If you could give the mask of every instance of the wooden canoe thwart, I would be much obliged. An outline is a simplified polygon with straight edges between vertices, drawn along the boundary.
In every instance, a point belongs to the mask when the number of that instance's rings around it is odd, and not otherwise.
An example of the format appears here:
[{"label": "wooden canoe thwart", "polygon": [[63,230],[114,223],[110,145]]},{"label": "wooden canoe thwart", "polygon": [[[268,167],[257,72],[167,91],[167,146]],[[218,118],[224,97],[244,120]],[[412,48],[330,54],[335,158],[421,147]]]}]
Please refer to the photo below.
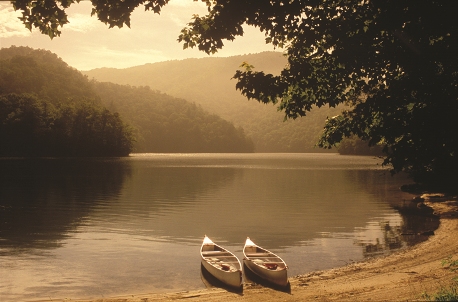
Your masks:
[{"label": "wooden canoe thwart", "polygon": [[214,277],[226,285],[234,288],[238,288],[242,287],[242,275],[241,264],[238,258],[233,253],[222,247],[214,243],[210,238],[205,235],[201,248],[201,262],[204,268]]},{"label": "wooden canoe thwart", "polygon": [[287,267],[286,263],[280,257],[273,253],[257,245],[247,237],[243,251],[244,257],[243,261],[246,267],[256,275],[272,284],[284,287],[288,286]]}]

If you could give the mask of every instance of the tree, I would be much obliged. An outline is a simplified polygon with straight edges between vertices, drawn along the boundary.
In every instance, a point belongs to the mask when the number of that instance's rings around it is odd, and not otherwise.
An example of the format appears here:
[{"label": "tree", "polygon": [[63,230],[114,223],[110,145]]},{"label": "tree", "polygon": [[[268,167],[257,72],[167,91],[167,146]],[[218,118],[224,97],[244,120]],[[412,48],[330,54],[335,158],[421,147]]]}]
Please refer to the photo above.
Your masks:
[{"label": "tree", "polygon": [[61,104],[57,107],[47,101],[41,100],[30,94],[6,94],[0,96],[0,157],[7,156],[128,156],[132,149],[134,140],[131,128],[123,122],[118,114],[109,112],[108,110],[89,101],[74,102],[76,104]]},{"label": "tree", "polygon": [[[69,22],[65,10],[73,4],[82,0],[11,0],[15,10],[23,11],[20,19],[30,31],[34,27],[39,29],[41,33],[48,35],[51,39],[55,37],[60,36],[61,32],[58,28],[63,26]],[[118,0],[113,1],[107,0],[92,0],[93,7],[91,15],[96,15],[101,22],[108,24],[110,28],[115,26],[120,27],[124,25],[130,26],[130,16],[134,9],[141,5],[145,6],[145,10],[150,10],[159,14],[162,7],[167,4],[169,0],[126,0],[128,1]]]},{"label": "tree", "polygon": [[[243,24],[257,27],[266,34],[266,42],[285,49],[289,62],[278,77],[255,70],[247,63],[244,70],[237,71],[234,77],[238,80],[236,87],[247,97],[266,103],[278,104],[278,108],[285,111],[285,118],[304,117],[313,106],[335,106],[344,102],[351,107],[338,116],[328,119],[319,146],[328,148],[339,143],[343,137],[356,136],[372,145],[382,144],[386,155],[384,164],[391,165],[393,174],[405,170],[416,182],[455,185],[458,181],[458,145],[456,133],[458,107],[458,25],[455,18],[458,2],[454,1],[364,0],[357,1],[343,0],[269,0],[247,1],[225,0],[203,0],[208,5],[208,15],[201,17],[196,14],[178,38],[186,47],[196,47],[208,53],[213,53],[222,48],[225,40],[232,40],[243,34]],[[129,16],[133,9],[141,5],[158,13],[167,0],[132,0],[128,1],[94,1],[93,14],[111,27],[129,25]],[[58,3],[65,9],[72,1],[41,1],[30,10],[32,2],[16,1],[15,8],[25,10],[23,21],[29,28],[33,25],[45,33],[58,33],[56,24],[64,24],[66,20],[51,3]],[[42,8],[46,6],[50,8],[48,12]]]},{"label": "tree", "polygon": [[234,1],[218,1],[204,18],[197,18],[179,35],[186,47],[196,45],[205,52],[212,53],[222,46],[222,39],[232,39],[243,32],[241,27],[242,23],[257,26],[266,33],[266,40],[278,46],[285,46],[289,64],[278,77],[253,71],[253,67],[245,64],[245,71],[237,71],[234,78],[238,79],[237,88],[246,96],[264,103],[278,104],[279,109],[284,110],[287,118],[303,117],[314,106],[349,104],[350,108],[337,117],[328,119],[319,146],[328,148],[339,143],[343,137],[357,136],[371,145],[382,144],[386,155],[384,164],[391,165],[393,173],[405,171],[418,183],[457,185],[458,181],[458,144],[455,132],[458,108],[458,27],[454,15],[458,7],[458,3],[450,1],[430,1],[421,3],[410,1],[358,1],[335,0],[331,1],[267,1],[262,4],[245,3],[244,7]]}]

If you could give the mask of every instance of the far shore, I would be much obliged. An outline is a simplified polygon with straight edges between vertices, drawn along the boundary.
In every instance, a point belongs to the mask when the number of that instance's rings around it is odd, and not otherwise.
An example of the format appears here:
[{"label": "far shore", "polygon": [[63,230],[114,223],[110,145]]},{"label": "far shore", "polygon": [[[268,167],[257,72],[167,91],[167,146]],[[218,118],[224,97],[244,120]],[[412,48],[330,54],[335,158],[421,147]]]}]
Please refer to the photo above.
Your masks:
[{"label": "far shore", "polygon": [[410,248],[385,256],[370,259],[334,269],[314,272],[289,278],[291,290],[287,292],[280,291],[255,284],[244,284],[243,293],[234,293],[218,288],[212,288],[201,290],[161,294],[157,293],[134,293],[130,295],[89,300],[64,300],[68,301],[93,302],[136,302],[181,300],[192,301],[327,301],[415,301],[424,300],[423,293],[434,294],[442,287],[452,283],[452,278],[457,275],[441,266],[441,261],[451,256],[454,260],[458,260],[458,203],[456,198],[443,198],[438,201],[427,197],[423,204],[433,209],[440,219],[440,226],[429,239]]}]

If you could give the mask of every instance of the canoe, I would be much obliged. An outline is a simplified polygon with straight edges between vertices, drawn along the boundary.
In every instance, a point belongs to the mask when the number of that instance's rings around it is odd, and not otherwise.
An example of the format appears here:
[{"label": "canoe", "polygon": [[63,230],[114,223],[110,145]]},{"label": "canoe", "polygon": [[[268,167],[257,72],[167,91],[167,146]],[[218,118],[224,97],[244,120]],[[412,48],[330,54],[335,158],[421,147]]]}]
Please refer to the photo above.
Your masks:
[{"label": "canoe", "polygon": [[216,244],[209,238],[205,234],[201,249],[201,262],[204,268],[214,277],[226,285],[235,288],[240,288],[242,285],[242,275],[241,264],[238,258],[230,251]]},{"label": "canoe", "polygon": [[286,263],[280,257],[266,249],[263,248],[257,245],[247,237],[243,251],[244,257],[243,261],[246,267],[256,275],[262,279],[265,280],[274,285],[284,287],[288,286],[287,267]]}]

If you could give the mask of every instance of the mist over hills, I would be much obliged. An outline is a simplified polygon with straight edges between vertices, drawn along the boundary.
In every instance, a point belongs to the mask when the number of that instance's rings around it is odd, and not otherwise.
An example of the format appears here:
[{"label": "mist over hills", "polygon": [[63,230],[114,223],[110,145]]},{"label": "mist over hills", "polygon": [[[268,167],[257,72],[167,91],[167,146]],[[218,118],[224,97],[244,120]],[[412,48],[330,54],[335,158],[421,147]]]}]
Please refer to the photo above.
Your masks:
[{"label": "mist over hills", "polygon": [[242,128],[237,128],[231,123],[214,114],[209,113],[200,106],[180,98],[173,97],[145,86],[136,87],[128,85],[122,85],[109,82],[94,82],[94,88],[105,106],[111,111],[121,113],[126,120],[135,127],[137,140],[135,152],[148,153],[218,153],[253,152],[253,143],[245,134]]},{"label": "mist over hills", "polygon": [[276,106],[262,104],[253,100],[249,101],[235,89],[236,81],[232,77],[243,62],[253,65],[255,70],[269,73],[278,74],[287,63],[286,58],[280,52],[263,52],[263,53],[243,55],[223,58],[218,57],[178,60],[147,64],[124,69],[102,68],[81,72],[90,78],[103,82],[110,82],[118,84],[137,86],[148,86],[154,90],[201,105],[203,109],[233,123],[237,128],[241,127],[249,138],[254,142],[255,152],[325,152],[325,150],[315,147],[327,117],[336,115],[342,110],[338,108],[317,108],[311,111],[306,117],[293,120],[284,121],[284,113],[277,110]]}]

